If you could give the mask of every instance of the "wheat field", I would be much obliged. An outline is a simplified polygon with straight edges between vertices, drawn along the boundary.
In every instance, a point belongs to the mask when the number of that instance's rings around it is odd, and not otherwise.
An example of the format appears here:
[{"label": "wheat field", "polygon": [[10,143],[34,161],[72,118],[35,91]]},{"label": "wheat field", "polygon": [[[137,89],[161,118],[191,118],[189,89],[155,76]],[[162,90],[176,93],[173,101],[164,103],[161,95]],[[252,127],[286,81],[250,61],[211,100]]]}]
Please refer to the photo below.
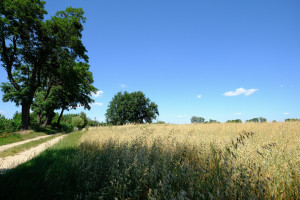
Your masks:
[{"label": "wheat field", "polygon": [[87,129],[80,140],[80,153],[77,165],[84,172],[90,174],[83,177],[87,185],[96,185],[105,182],[105,187],[95,192],[95,188],[88,190],[84,195],[95,195],[101,199],[109,198],[126,199],[233,199],[299,199],[300,185],[300,122],[293,123],[280,123],[208,124],[172,125],[166,124],[112,126],[92,128]]}]

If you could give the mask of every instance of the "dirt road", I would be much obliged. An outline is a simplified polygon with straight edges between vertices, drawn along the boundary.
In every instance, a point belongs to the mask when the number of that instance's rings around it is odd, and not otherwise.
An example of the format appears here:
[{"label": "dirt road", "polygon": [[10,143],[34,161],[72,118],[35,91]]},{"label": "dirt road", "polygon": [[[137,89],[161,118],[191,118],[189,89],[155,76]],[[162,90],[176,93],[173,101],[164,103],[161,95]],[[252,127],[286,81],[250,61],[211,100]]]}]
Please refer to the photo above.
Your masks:
[{"label": "dirt road", "polygon": [[25,162],[31,159],[43,151],[47,148],[53,145],[58,142],[67,135],[63,135],[41,144],[37,146],[32,148],[13,156],[3,157],[5,158],[0,158],[0,170],[2,171],[10,169],[16,167],[16,166]]},{"label": "dirt road", "polygon": [[0,152],[13,147],[16,146],[27,143],[33,141],[48,137],[53,136],[51,135],[47,135],[45,136],[41,136],[31,139],[27,140],[14,143],[0,146]]}]

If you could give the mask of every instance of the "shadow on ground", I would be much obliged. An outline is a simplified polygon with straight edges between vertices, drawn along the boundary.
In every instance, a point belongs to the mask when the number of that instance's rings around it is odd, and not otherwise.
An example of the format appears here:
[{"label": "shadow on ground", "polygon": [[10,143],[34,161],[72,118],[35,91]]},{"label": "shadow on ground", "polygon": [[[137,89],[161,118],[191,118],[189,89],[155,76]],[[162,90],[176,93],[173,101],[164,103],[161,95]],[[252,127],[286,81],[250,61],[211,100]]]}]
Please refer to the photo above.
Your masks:
[{"label": "shadow on ground", "polygon": [[72,195],[76,189],[75,186],[74,175],[75,170],[72,166],[71,162],[76,152],[76,148],[69,148],[71,149],[57,150],[48,150],[44,152],[39,156],[11,170],[2,170],[0,177],[0,196],[2,200],[7,199],[75,199]]}]

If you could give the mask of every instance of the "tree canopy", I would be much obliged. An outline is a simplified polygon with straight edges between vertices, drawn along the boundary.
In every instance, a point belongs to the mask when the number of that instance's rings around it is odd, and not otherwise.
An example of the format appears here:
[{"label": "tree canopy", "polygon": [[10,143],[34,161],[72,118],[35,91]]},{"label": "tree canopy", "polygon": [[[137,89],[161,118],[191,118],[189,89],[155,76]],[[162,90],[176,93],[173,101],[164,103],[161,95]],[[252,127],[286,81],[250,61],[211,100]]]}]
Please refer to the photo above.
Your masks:
[{"label": "tree canopy", "polygon": [[136,92],[131,93],[125,92],[124,93],[120,92],[115,95],[109,104],[108,108],[105,115],[107,123],[117,125],[121,125],[129,123],[135,123],[139,124],[146,123],[152,123],[153,118],[154,120],[158,114],[159,116],[158,106],[148,98],[146,98],[143,92],[140,91]]},{"label": "tree canopy", "polygon": [[227,120],[226,123],[242,123],[242,120],[240,119],[237,119],[233,120]]},{"label": "tree canopy", "polygon": [[205,122],[205,118],[201,117],[193,116],[191,119],[191,123],[204,123]]},{"label": "tree canopy", "polygon": [[253,118],[245,121],[247,122],[260,123],[267,122],[267,119],[262,117],[258,117],[260,118]]},{"label": "tree canopy", "polygon": [[[22,129],[28,129],[30,122],[30,109],[35,98],[38,100],[46,102],[45,112],[52,113],[50,112],[55,107],[66,109],[71,106],[75,107],[78,102],[88,109],[91,99],[87,97],[91,92],[95,92],[96,88],[88,86],[94,81],[90,78],[79,78],[75,80],[82,83],[73,86],[72,94],[68,93],[71,91],[68,87],[65,80],[73,82],[73,77],[63,77],[64,75],[68,76],[66,69],[68,67],[78,73],[88,73],[88,60],[87,52],[81,40],[83,28],[83,24],[85,19],[83,10],[69,7],[64,11],[59,11],[50,19],[44,21],[44,15],[48,13],[44,8],[45,2],[40,0],[0,0],[0,60],[2,65],[6,70],[9,81],[1,84],[1,89],[4,93],[3,98],[3,102],[11,101],[22,106]],[[61,102],[56,105],[51,105],[52,101],[46,98],[59,94],[60,100],[64,99],[68,102]],[[64,94],[60,93],[64,90]]]}]

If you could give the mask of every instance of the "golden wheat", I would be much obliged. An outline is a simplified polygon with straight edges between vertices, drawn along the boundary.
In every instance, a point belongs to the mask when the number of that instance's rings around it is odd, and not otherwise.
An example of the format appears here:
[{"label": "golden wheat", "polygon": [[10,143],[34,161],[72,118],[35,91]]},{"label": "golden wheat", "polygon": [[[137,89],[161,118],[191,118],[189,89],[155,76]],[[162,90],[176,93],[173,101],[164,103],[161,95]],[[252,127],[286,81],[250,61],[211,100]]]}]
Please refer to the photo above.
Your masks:
[{"label": "golden wheat", "polygon": [[[286,198],[287,193],[293,193],[287,188],[298,188],[289,186],[299,182],[300,176],[300,123],[295,122],[291,123],[269,123],[221,124],[201,124],[179,125],[170,125],[166,124],[160,125],[155,124],[151,125],[132,125],[91,128],[84,134],[80,140],[81,143],[90,143],[97,144],[99,148],[104,145],[113,141],[115,145],[120,146],[125,144],[130,146],[138,141],[150,149],[153,144],[159,144],[164,151],[176,153],[177,150],[183,146],[194,151],[196,155],[184,155],[187,156],[197,157],[204,159],[203,155],[210,155],[211,149],[211,145],[224,152],[229,152],[232,164],[243,168],[250,174],[255,174],[253,179],[266,181],[268,187],[261,190],[270,194],[266,197],[282,199]],[[234,179],[241,173],[237,172],[231,179]]]}]

